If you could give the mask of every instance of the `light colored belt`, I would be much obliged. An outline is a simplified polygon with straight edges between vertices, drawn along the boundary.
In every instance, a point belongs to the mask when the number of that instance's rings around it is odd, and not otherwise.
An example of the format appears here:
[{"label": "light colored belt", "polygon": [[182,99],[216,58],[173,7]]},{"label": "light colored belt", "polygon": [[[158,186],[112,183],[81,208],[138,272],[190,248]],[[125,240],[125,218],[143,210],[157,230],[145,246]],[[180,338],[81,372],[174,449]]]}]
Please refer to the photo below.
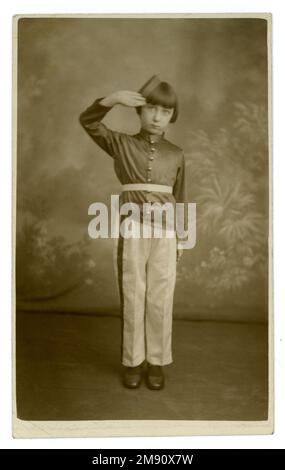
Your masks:
[{"label": "light colored belt", "polygon": [[153,184],[145,183],[147,184],[141,183],[143,184],[126,184],[122,185],[122,191],[138,191],[159,192],[168,193],[172,194],[173,188],[170,186],[165,185]]}]

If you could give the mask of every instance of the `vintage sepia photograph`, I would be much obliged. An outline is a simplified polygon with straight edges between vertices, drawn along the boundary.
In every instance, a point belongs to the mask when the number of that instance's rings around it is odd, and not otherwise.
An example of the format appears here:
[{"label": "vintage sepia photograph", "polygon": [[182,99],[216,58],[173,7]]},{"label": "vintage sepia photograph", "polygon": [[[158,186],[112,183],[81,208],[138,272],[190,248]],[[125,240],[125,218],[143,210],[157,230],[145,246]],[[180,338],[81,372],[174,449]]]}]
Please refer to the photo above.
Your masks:
[{"label": "vintage sepia photograph", "polygon": [[14,17],[14,321],[14,437],[66,436],[70,437],[217,434],[271,434],[273,429],[271,239],[271,16],[263,14],[201,15],[182,14],[118,15],[31,15]]}]

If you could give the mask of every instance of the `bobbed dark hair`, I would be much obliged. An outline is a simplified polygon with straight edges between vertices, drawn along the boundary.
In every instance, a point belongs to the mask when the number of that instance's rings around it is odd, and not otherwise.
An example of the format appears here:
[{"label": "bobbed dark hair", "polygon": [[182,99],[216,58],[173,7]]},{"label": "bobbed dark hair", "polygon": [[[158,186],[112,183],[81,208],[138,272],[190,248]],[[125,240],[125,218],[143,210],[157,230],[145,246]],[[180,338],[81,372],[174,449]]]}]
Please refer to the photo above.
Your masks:
[{"label": "bobbed dark hair", "polygon": [[[178,115],[178,101],[177,96],[172,86],[166,82],[160,82],[146,97],[146,102],[150,104],[157,105],[174,110],[173,114],[171,118],[170,123],[174,123],[177,119]],[[141,113],[141,107],[137,107],[136,111],[139,116]]]}]

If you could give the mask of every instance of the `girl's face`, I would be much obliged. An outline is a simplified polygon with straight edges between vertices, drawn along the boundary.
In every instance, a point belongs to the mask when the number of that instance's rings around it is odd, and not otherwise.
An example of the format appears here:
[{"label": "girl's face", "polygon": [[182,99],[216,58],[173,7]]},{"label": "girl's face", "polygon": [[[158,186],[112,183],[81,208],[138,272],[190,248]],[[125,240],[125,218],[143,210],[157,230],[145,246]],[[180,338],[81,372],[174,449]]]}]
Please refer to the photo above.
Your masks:
[{"label": "girl's face", "polygon": [[142,106],[140,115],[141,125],[142,128],[149,133],[159,135],[163,133],[167,127],[170,121],[173,114],[174,110],[173,108],[166,108],[159,105],[155,105],[148,103],[144,106]]}]

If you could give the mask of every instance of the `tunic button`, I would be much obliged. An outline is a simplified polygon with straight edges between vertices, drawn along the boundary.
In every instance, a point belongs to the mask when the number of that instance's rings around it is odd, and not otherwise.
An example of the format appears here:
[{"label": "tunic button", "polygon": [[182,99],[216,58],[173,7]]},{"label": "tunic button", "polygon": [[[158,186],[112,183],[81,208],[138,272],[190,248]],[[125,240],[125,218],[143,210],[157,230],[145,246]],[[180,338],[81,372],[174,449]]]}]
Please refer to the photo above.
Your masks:
[{"label": "tunic button", "polygon": [[151,147],[151,152],[155,152],[155,148],[153,147]]},{"label": "tunic button", "polygon": [[155,157],[151,156],[149,158],[151,161],[155,159],[153,158]]},{"label": "tunic button", "polygon": [[148,168],[148,171],[151,171],[152,169],[152,167],[150,165]]},{"label": "tunic button", "polygon": [[151,178],[149,178],[148,177],[147,182],[151,182]]}]

